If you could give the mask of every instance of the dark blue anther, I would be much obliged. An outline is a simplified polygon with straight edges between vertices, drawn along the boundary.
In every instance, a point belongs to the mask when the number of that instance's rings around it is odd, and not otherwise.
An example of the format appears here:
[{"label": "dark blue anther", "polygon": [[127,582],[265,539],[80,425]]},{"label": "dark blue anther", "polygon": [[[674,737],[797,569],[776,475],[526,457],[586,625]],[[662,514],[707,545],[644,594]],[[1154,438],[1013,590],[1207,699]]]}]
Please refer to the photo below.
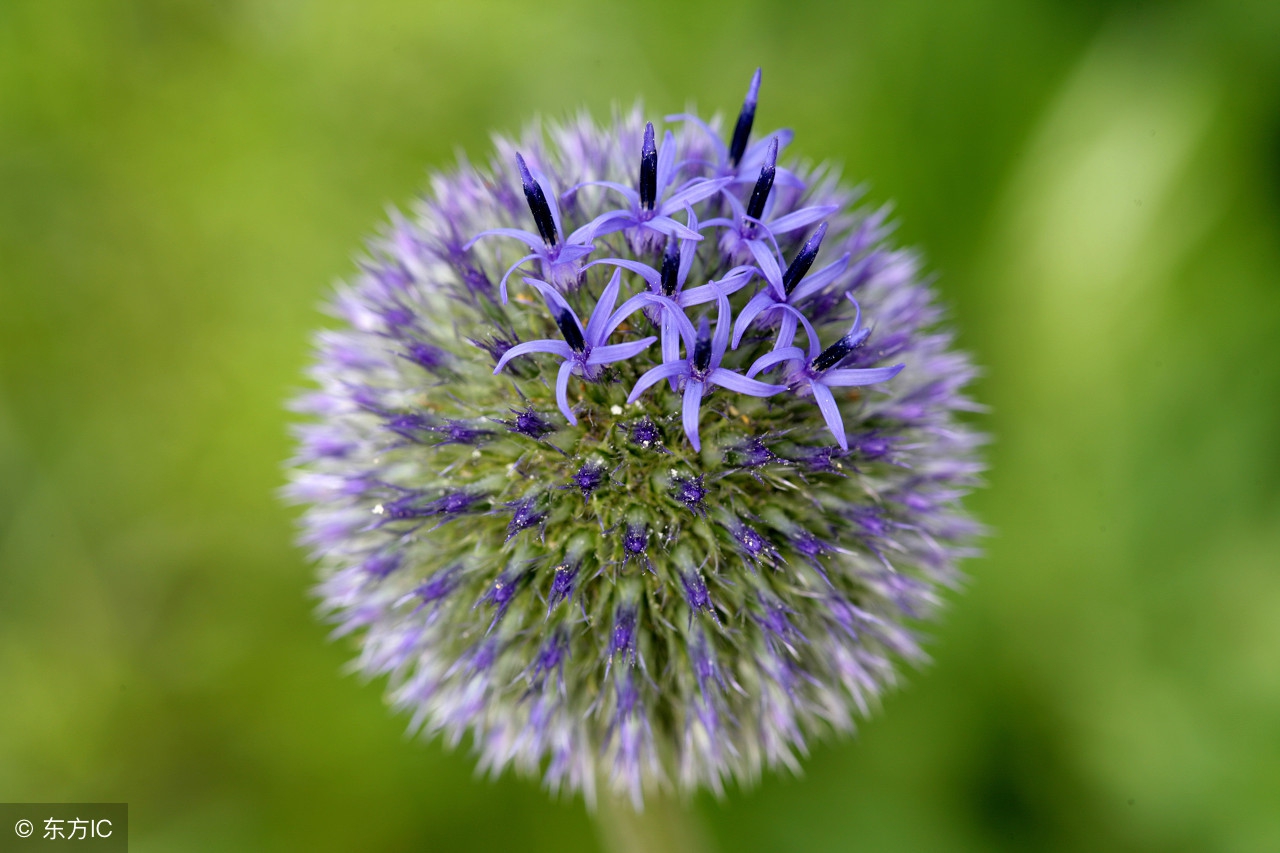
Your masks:
[{"label": "dark blue anther", "polygon": [[679,241],[673,237],[668,239],[662,262],[660,274],[660,283],[663,294],[670,297],[674,294],[677,284],[680,261]]},{"label": "dark blue anther", "polygon": [[734,130],[729,152],[729,163],[736,168],[744,155],[752,127],[756,108],[761,77],[761,71],[758,67],[753,76]]},{"label": "dark blue anther", "polygon": [[657,153],[654,136],[653,124],[648,122],[645,129],[639,178],[639,191],[642,208],[650,211],[654,209],[657,191]]},{"label": "dark blue anther", "polygon": [[558,237],[553,217],[542,188],[533,178],[522,156],[518,152],[516,158],[524,192],[539,233],[548,247],[556,246]]},{"label": "dark blue anther", "polygon": [[585,340],[578,322],[571,312],[566,309],[560,309],[555,315],[554,319],[560,329],[565,340],[573,350],[580,353],[585,351]]},{"label": "dark blue anther", "polygon": [[711,357],[711,338],[708,321],[704,316],[700,323],[695,343],[693,358],[694,368],[700,372],[709,369]]},{"label": "dark blue anther", "polygon": [[811,268],[819,251],[823,239],[829,226],[824,221],[802,248],[788,267],[783,276],[784,291],[789,295]]},{"label": "dark blue anther", "polygon": [[771,140],[766,159],[752,193],[746,212],[747,217],[752,220],[759,220],[763,213],[764,208],[775,179],[778,148],[778,141],[776,137]]},{"label": "dark blue anther", "polygon": [[870,333],[870,329],[862,329],[845,336],[821,352],[813,361],[813,368],[818,371],[823,371],[835,367],[849,357],[859,347],[864,343]]}]

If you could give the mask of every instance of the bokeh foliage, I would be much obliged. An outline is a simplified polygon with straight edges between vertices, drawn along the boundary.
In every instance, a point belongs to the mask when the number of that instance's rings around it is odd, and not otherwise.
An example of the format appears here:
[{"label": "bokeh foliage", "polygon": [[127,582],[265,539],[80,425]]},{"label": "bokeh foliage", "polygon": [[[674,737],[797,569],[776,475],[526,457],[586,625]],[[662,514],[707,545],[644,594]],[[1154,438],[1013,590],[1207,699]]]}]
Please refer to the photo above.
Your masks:
[{"label": "bokeh foliage", "polygon": [[977,390],[992,435],[990,486],[974,503],[995,532],[964,596],[932,632],[935,661],[849,743],[816,745],[803,778],[767,777],[759,789],[695,803],[721,850],[904,850],[1255,851],[1280,849],[1280,56],[1280,4],[1244,3],[778,2],[636,4],[123,0],[0,1],[0,762],[0,800],[128,800],[135,851],[426,849],[592,850],[599,842],[579,803],[551,803],[533,782],[473,780],[469,757],[406,738],[372,686],[339,675],[351,651],[313,620],[309,565],[292,543],[294,514],[275,498],[290,449],[282,401],[299,386],[321,298],[392,204],[403,204],[460,149],[486,154],[490,129],[643,96],[655,117],[686,105],[735,110],[752,67],[766,68],[759,126],[793,126],[802,156],[838,159],[875,201],[896,200],[902,241],[924,247],[967,346],[988,371]]}]

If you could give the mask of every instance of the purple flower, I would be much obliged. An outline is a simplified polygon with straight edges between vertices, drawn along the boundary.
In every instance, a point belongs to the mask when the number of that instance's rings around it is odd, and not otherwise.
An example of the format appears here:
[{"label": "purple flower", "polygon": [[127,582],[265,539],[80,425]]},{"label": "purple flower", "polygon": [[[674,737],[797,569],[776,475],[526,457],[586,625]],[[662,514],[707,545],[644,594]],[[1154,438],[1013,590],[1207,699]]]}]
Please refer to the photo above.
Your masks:
[{"label": "purple flower", "polygon": [[[777,141],[781,150],[789,144],[793,135],[790,130],[783,129],[753,144],[748,145],[755,118],[762,75],[762,69],[754,71],[728,146],[715,130],[698,116],[690,114],[677,114],[666,116],[666,121],[684,121],[699,127],[713,147],[716,160],[697,164],[709,168],[714,177],[731,179],[733,183],[752,183],[765,160],[772,139]],[[777,180],[802,191],[805,187],[804,182],[789,170],[777,169]]]},{"label": "purple flower", "polygon": [[816,258],[822,241],[828,229],[824,221],[803,246],[785,272],[778,279],[768,279],[766,284],[744,307],[737,317],[733,332],[732,347],[737,348],[746,330],[756,318],[768,319],[776,314],[782,323],[773,349],[789,347],[794,339],[798,321],[805,323],[807,329],[813,331],[804,314],[799,308],[800,304],[838,278],[847,268],[850,257],[847,253],[812,276],[805,278]]},{"label": "purple flower", "polygon": [[748,378],[720,366],[728,344],[730,319],[728,297],[717,287],[718,317],[713,338],[707,321],[704,317],[696,334],[687,318],[672,304],[668,309],[678,319],[688,358],[666,362],[648,371],[638,379],[627,401],[634,402],[645,390],[663,379],[677,378],[683,381],[683,423],[686,435],[695,450],[700,450],[699,417],[702,400],[710,384],[735,392],[760,397],[767,397],[785,390],[785,386],[773,385]]},{"label": "purple flower", "polygon": [[733,213],[732,218],[718,218],[707,220],[703,226],[718,226],[726,229],[720,240],[721,251],[728,257],[740,263],[754,259],[765,278],[771,282],[781,280],[782,274],[777,258],[777,239],[821,220],[838,210],[838,205],[816,205],[803,208],[781,215],[775,215],[779,206],[772,192],[777,174],[778,139],[774,138],[771,142],[747,204],[743,205],[735,195],[725,192],[723,196]]},{"label": "purple flower", "polygon": [[546,194],[543,187],[549,184],[543,176],[533,174],[522,156],[517,153],[516,159],[523,190],[539,233],[510,228],[494,228],[482,231],[464,245],[464,250],[469,249],[479,240],[488,236],[502,236],[518,239],[532,250],[509,267],[500,281],[499,290],[502,302],[507,303],[506,281],[518,267],[531,260],[539,260],[543,277],[565,293],[577,288],[582,262],[593,250],[594,228],[592,224],[584,225],[562,240],[563,227],[555,194]]},{"label": "purple flower", "polygon": [[[904,364],[883,368],[841,369],[839,365],[850,358],[868,338],[870,330],[860,328],[862,310],[850,295],[857,311],[853,325],[848,333],[818,354],[816,337],[811,336],[809,355],[802,365],[787,376],[786,381],[789,386],[811,393],[818,405],[829,429],[842,449],[848,450],[848,441],[839,407],[830,389],[834,387],[857,387],[888,381],[902,371]],[[797,362],[805,358],[804,352],[797,347],[784,347],[759,358],[747,373],[752,376],[788,361]]]},{"label": "purple flower", "polygon": [[529,278],[524,280],[539,290],[564,338],[563,342],[547,339],[518,344],[505,351],[493,373],[499,373],[507,362],[518,356],[538,352],[552,353],[563,358],[556,381],[556,395],[559,408],[571,425],[577,425],[577,420],[568,404],[567,389],[569,376],[575,372],[591,382],[597,377],[602,366],[633,357],[648,348],[657,337],[607,346],[603,343],[623,321],[643,305],[633,297],[615,312],[614,308],[620,285],[620,272],[616,272],[602,294],[584,330],[574,311],[556,290],[544,282]]},{"label": "purple flower", "polygon": [[625,229],[631,244],[641,254],[650,253],[663,246],[669,237],[696,242],[703,238],[694,225],[683,226],[671,216],[713,196],[729,183],[728,179],[709,180],[700,178],[689,181],[674,192],[667,194],[676,175],[676,143],[672,133],[667,130],[660,153],[655,146],[653,125],[649,122],[645,127],[638,184],[636,189],[612,181],[589,181],[582,184],[602,186],[619,193],[627,200],[628,208],[604,212],[588,225],[594,236],[602,236]]},{"label": "purple flower", "polygon": [[[684,286],[692,264],[696,247],[695,241],[671,238],[667,243],[660,271],[644,263],[628,259],[608,258],[592,262],[588,267],[598,264],[609,264],[639,274],[645,281],[652,296],[661,298],[649,300],[647,310],[661,329],[661,347],[664,362],[678,361],[681,319],[687,319],[685,309],[716,300],[718,291],[730,296],[742,289],[758,271],[754,266],[736,266],[718,280],[685,291]],[[690,210],[688,218],[690,228],[695,230],[698,226],[697,217]]]}]

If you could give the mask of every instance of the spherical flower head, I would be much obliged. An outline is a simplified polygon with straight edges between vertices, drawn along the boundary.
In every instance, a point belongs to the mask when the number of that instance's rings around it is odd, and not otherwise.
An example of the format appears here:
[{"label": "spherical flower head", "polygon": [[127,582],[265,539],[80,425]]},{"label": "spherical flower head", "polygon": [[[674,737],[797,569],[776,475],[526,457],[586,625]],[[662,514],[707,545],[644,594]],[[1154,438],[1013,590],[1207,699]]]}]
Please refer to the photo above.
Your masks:
[{"label": "spherical flower head", "polygon": [[483,769],[540,774],[551,789],[580,792],[592,803],[601,783],[641,804],[646,792],[752,782],[766,765],[794,767],[812,739],[850,730],[909,663],[923,658],[915,628],[932,615],[979,530],[959,503],[980,474],[979,437],[959,414],[974,408],[963,392],[975,371],[953,344],[914,255],[885,245],[884,213],[855,207],[854,193],[819,171],[779,160],[790,133],[754,134],[759,72],[731,134],[689,115],[647,120],[638,109],[600,126],[586,117],[499,143],[487,169],[465,164],[433,178],[430,193],[374,240],[360,272],[331,300],[337,327],[320,333],[311,377],[318,387],[295,402],[304,415],[288,494],[306,506],[302,539],[321,562],[320,598],[338,633],[357,638],[360,669],[389,679],[390,701],[420,729],[455,743],[470,734]]}]

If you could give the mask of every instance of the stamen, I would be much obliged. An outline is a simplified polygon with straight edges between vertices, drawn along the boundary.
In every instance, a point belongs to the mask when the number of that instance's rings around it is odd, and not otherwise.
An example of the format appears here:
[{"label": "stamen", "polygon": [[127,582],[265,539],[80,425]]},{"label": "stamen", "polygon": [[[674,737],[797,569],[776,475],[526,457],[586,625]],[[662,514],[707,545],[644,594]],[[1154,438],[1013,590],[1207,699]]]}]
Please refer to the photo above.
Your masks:
[{"label": "stamen", "polygon": [[761,71],[758,67],[753,76],[744,103],[736,124],[729,151],[729,163],[736,168],[739,164],[744,154],[753,124],[761,78]]},{"label": "stamen", "polygon": [[656,202],[657,186],[657,152],[655,142],[653,126],[651,122],[646,124],[642,152],[639,180],[639,191],[642,207],[646,210],[653,210]]},{"label": "stamen", "polygon": [[574,351],[579,352],[585,351],[585,342],[583,333],[578,322],[572,313],[566,309],[562,309],[554,315],[554,320],[560,329],[565,340]]},{"label": "stamen", "polygon": [[676,290],[680,260],[679,242],[676,238],[672,237],[668,239],[661,267],[660,276],[660,282],[663,295],[672,296]]},{"label": "stamen", "polygon": [[695,343],[693,358],[694,368],[700,371],[705,371],[710,366],[711,352],[711,338],[708,320],[705,317],[701,319]]},{"label": "stamen", "polygon": [[542,188],[532,176],[522,156],[518,152],[516,158],[521,177],[523,189],[537,228],[539,233],[548,247],[552,247],[557,244],[558,240],[554,219]]},{"label": "stamen", "polygon": [[865,342],[870,333],[870,329],[862,329],[849,333],[823,351],[813,362],[813,368],[818,371],[824,371],[836,366],[843,361]]},{"label": "stamen", "polygon": [[749,220],[759,220],[762,216],[764,207],[774,182],[778,149],[778,141],[775,136],[770,143],[767,157],[755,186],[746,211]]},{"label": "stamen", "polygon": [[828,229],[828,225],[824,222],[804,245],[787,269],[783,276],[783,284],[785,293],[790,294],[811,268],[819,251],[821,243]]}]

